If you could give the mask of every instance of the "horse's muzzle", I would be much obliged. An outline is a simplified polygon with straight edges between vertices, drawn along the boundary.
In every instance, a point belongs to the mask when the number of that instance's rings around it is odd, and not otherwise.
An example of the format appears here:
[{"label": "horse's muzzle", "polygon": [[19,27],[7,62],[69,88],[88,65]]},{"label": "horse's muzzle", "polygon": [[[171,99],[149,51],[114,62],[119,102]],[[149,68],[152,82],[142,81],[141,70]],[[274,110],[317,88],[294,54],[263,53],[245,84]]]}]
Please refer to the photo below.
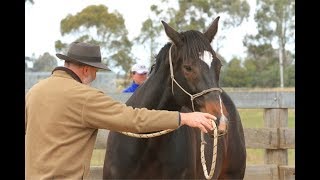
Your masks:
[{"label": "horse's muzzle", "polygon": [[[218,136],[223,135],[227,133],[228,125],[228,120],[223,114],[220,118],[214,121],[218,126]],[[217,130],[215,129],[213,130],[208,132],[208,133],[212,139],[213,137],[214,139],[214,130]]]}]

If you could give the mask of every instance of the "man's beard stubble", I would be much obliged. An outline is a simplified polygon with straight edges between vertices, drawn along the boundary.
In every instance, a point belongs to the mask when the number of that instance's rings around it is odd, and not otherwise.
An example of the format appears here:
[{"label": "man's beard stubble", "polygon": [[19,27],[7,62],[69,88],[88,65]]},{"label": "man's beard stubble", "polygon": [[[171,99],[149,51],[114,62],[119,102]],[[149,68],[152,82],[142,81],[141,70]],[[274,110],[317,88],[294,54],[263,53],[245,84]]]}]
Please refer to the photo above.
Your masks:
[{"label": "man's beard stubble", "polygon": [[91,77],[91,73],[90,75],[86,77],[83,79],[83,83],[89,86],[91,86],[91,82],[94,80],[92,76]]}]

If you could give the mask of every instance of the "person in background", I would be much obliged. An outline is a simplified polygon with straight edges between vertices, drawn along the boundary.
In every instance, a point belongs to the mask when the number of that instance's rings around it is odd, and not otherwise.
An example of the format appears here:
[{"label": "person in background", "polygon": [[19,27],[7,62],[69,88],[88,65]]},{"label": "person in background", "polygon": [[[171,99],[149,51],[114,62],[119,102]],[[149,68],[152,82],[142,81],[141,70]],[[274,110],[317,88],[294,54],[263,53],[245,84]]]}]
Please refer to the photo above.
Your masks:
[{"label": "person in background", "polygon": [[147,79],[148,71],[148,70],[145,65],[141,64],[134,64],[131,69],[131,70],[130,74],[132,79],[132,83],[127,88],[122,91],[124,93],[131,93],[135,91],[139,86],[140,85]]},{"label": "person in background", "polygon": [[25,180],[64,179],[88,179],[90,170],[90,162],[96,140],[98,129],[106,129],[116,131],[139,133],[153,132],[168,129],[176,129],[183,125],[198,128],[205,133],[214,129],[211,120],[217,117],[208,113],[196,112],[184,113],[176,111],[158,110],[149,110],[146,108],[134,108],[118,101],[107,95],[101,90],[90,86],[90,83],[95,80],[97,69],[110,70],[107,66],[101,62],[100,46],[79,42],[73,42],[69,47],[67,54],[55,54],[58,58],[65,61],[63,67],[56,67],[48,78],[41,80],[29,89],[25,97]]}]

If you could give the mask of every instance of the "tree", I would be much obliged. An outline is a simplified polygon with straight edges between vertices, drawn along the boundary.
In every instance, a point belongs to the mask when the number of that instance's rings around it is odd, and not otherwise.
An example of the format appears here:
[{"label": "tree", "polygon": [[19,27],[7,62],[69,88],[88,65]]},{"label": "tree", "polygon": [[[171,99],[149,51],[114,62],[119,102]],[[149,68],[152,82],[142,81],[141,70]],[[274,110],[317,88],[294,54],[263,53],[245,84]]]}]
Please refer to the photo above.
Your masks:
[{"label": "tree", "polygon": [[38,56],[40,57],[34,62],[33,69],[33,71],[38,71],[36,72],[42,71],[46,71],[44,72],[51,71],[57,66],[57,59],[53,56],[51,55],[47,52],[45,52],[42,56]]},{"label": "tree", "polygon": [[258,34],[254,35],[249,35],[245,37],[244,45],[249,49],[254,45],[265,44],[269,44],[271,45],[275,43],[278,47],[272,49],[277,49],[278,53],[280,81],[280,87],[284,87],[284,80],[283,71],[285,65],[289,63],[290,59],[288,59],[288,52],[286,48],[286,45],[291,42],[294,42],[295,26],[295,0],[257,0],[257,6],[254,18],[257,23]]},{"label": "tree", "polygon": [[285,86],[288,87],[295,87],[295,64],[293,64],[291,65],[285,69],[285,80],[286,78]]},{"label": "tree", "polygon": [[277,77],[279,71],[276,70],[277,62],[277,57],[278,57],[276,52],[273,48],[271,44],[262,44],[260,45],[252,45],[248,46],[247,53],[247,57],[244,61],[244,66],[247,68],[248,72],[248,76],[252,77],[251,82],[251,87],[276,87],[276,84],[280,81]]},{"label": "tree", "polygon": [[248,83],[249,85],[249,76],[247,76],[247,72],[248,73],[241,63],[241,60],[236,58],[233,58],[227,65],[226,69],[224,71],[221,75],[221,86],[230,87],[243,87],[247,86]]},{"label": "tree", "polygon": [[[119,69],[119,72],[129,72],[131,66],[135,60],[131,52],[132,43],[127,39],[128,32],[126,28],[124,23],[124,19],[121,14],[116,11],[112,13],[109,12],[107,7],[103,5],[92,5],[85,8],[80,12],[75,15],[69,15],[61,20],[60,27],[60,31],[62,36],[70,35],[74,37],[75,41],[81,41],[90,43],[100,45],[103,59],[103,62],[107,64],[110,67],[114,69]],[[55,43],[56,50],[65,51],[68,43],[64,43],[58,39]]]},{"label": "tree", "polygon": [[287,51],[287,53],[286,53],[288,58],[286,59],[288,60],[292,60],[286,64],[286,68],[284,70],[284,79],[286,80],[284,85],[287,87],[295,87],[295,55]]},{"label": "tree", "polygon": [[[169,1],[167,0],[161,0],[160,3],[153,5],[150,7],[152,14],[143,24],[140,35],[137,37],[138,43],[142,43],[149,42],[150,60],[152,60],[154,52],[158,47],[158,44],[155,43],[160,36],[163,29],[160,20],[163,20],[169,23],[171,27],[178,29],[182,31],[193,29],[198,30],[204,32],[209,25],[212,21],[214,17],[218,16],[219,14],[223,14],[224,18],[223,19],[222,29],[237,26],[242,23],[243,20],[249,17],[250,6],[247,1],[239,0],[226,1],[222,0],[221,1],[211,0],[195,0],[183,1],[179,0],[173,1],[170,1],[170,5],[173,2],[176,4],[176,7],[168,7]],[[219,47],[218,41],[214,41],[217,43],[217,47],[216,51],[218,51]],[[222,34],[217,38],[224,39],[224,36]]]},{"label": "tree", "polygon": [[156,26],[154,21],[151,19],[149,18],[143,22],[141,30],[140,36],[139,36],[135,38],[135,41],[140,44],[144,44],[150,50],[150,54],[149,58],[150,64],[151,64],[155,63],[153,62],[155,55],[156,48],[160,45],[159,44],[156,40],[162,29],[160,29],[160,26]]},{"label": "tree", "polygon": [[55,40],[55,48],[56,52],[59,52],[63,54],[67,54],[67,49],[68,51],[67,47],[68,49],[68,44],[67,43],[63,43],[61,40],[57,40],[56,42]]}]

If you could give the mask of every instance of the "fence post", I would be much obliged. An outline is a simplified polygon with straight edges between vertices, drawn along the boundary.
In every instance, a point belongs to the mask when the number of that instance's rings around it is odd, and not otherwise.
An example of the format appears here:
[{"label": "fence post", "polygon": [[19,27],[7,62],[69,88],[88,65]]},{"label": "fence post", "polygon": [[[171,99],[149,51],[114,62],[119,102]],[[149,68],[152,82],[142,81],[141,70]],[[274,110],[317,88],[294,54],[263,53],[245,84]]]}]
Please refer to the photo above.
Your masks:
[{"label": "fence post", "polygon": [[[264,110],[264,121],[265,127],[270,128],[276,128],[277,130],[278,145],[280,145],[280,129],[278,128],[284,127],[288,127],[288,109],[286,108],[272,109],[274,108],[267,108],[265,109]],[[265,149],[265,153],[264,160],[265,164],[276,164],[278,167],[278,171],[280,165],[288,165],[288,150],[286,149],[279,149],[282,147],[277,147],[277,149]]]}]

